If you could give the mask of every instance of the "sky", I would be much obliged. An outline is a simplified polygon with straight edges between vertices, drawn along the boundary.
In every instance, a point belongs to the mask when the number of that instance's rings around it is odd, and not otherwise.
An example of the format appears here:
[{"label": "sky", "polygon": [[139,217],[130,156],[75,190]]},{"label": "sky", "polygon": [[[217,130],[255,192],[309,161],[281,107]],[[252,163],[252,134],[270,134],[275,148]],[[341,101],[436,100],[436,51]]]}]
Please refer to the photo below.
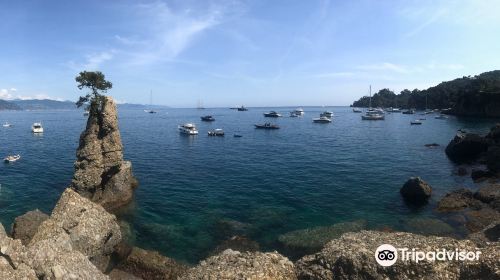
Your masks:
[{"label": "sky", "polygon": [[76,100],[80,94],[74,79],[80,71],[102,71],[114,86],[108,93],[119,102],[148,104],[151,90],[154,104],[178,107],[196,107],[200,101],[205,107],[246,106],[283,106],[348,105],[367,93],[371,84],[374,92],[385,87],[398,92],[404,89],[424,89],[447,80],[498,69],[500,64],[500,0],[415,1],[363,0],[342,1],[326,0],[250,0],[108,1],[94,0],[76,1],[30,0],[20,1],[0,0],[0,99],[36,99]]}]

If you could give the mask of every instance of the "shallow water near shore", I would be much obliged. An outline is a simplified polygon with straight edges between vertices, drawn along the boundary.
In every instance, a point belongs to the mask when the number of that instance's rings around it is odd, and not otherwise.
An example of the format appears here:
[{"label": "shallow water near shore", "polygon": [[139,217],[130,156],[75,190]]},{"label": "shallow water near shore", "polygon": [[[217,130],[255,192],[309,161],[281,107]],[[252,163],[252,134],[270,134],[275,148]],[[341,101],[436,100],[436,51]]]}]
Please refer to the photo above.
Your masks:
[{"label": "shallow water near shore", "polygon": [[[444,148],[460,128],[485,134],[497,120],[451,118],[444,120],[434,119],[434,114],[426,115],[423,126],[411,126],[410,121],[424,116],[417,115],[387,114],[385,121],[364,121],[348,107],[305,107],[305,116],[298,118],[265,119],[262,114],[270,108],[251,108],[246,112],[223,109],[164,109],[155,114],[147,114],[140,110],[119,110],[119,120],[126,159],[132,161],[134,172],[140,183],[134,203],[121,215],[131,226],[131,241],[144,248],[157,250],[170,257],[193,263],[204,257],[225,238],[235,234],[245,235],[260,243],[263,250],[277,249],[276,237],[289,231],[362,219],[366,220],[371,228],[389,227],[403,230],[410,218],[437,217],[433,209],[436,201],[448,191],[472,184],[468,176],[460,177],[453,174],[457,167],[446,158]],[[86,120],[81,111],[53,111],[11,112],[1,111],[0,122],[9,121],[15,127],[8,128],[0,127],[0,156],[19,153],[23,158],[14,164],[0,164],[0,220],[7,229],[15,217],[36,208],[50,213],[62,191],[70,184],[79,135],[84,128]],[[400,197],[399,189],[409,176],[420,176],[433,186],[433,196],[429,205],[416,209],[407,207]],[[176,126],[186,122],[196,123],[200,132],[198,136],[185,136],[178,133]],[[335,113],[333,124],[314,124],[311,120],[327,108]],[[282,129],[270,131],[254,129],[253,123],[277,122]],[[41,120],[45,129],[44,135],[33,135],[30,131],[31,123]],[[207,130],[224,128],[226,137],[207,137]],[[199,116],[212,114],[217,120],[211,123],[202,123]],[[274,108],[286,117],[293,108]],[[428,143],[437,143],[442,146],[432,148],[423,147]],[[233,138],[234,133],[242,134],[242,138]]]}]

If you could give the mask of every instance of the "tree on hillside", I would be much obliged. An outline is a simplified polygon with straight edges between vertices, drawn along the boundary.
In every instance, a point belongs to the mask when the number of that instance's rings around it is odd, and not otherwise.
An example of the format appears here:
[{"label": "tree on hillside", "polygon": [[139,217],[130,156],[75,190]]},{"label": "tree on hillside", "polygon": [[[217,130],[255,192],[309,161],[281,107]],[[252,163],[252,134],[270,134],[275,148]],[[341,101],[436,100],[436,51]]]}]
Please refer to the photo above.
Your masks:
[{"label": "tree on hillside", "polygon": [[103,93],[106,93],[108,89],[112,89],[112,83],[106,80],[105,76],[102,72],[98,71],[92,72],[84,71],[79,73],[79,74],[75,79],[78,84],[77,86],[81,91],[84,87],[90,90],[86,95],[80,96],[78,101],[76,102],[77,108],[87,104],[93,109],[97,109],[98,110],[102,109]]}]

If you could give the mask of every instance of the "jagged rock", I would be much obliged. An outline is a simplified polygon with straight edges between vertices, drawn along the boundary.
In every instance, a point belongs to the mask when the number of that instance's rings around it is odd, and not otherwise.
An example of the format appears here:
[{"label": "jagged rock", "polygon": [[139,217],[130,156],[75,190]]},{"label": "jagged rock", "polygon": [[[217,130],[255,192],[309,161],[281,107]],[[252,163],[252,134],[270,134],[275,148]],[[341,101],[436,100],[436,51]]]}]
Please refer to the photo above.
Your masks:
[{"label": "jagged rock", "polygon": [[473,198],[473,193],[467,189],[463,188],[458,190],[457,190],[447,194],[439,201],[437,209],[442,212],[453,211],[461,210],[466,208],[470,205]]},{"label": "jagged rock", "polygon": [[366,220],[356,220],[358,221],[338,223],[331,226],[323,226],[299,230],[289,232],[279,236],[278,240],[283,247],[285,254],[295,258],[316,252],[322,249],[325,244],[331,240],[339,237],[346,232],[353,232],[363,230],[366,226]]},{"label": "jagged rock", "polygon": [[231,249],[236,251],[245,252],[252,252],[259,251],[260,247],[258,243],[246,237],[242,236],[234,236],[224,241],[215,248],[210,255],[215,255],[220,253],[226,250],[227,249]]},{"label": "jagged rock", "polygon": [[447,146],[445,150],[448,157],[453,161],[458,163],[469,162],[477,159],[483,153],[488,149],[488,144],[486,140],[482,137],[476,134],[468,133],[463,133],[459,132],[454,138]]},{"label": "jagged rock", "polygon": [[422,204],[426,203],[429,197],[431,196],[432,190],[431,186],[429,185],[419,177],[411,177],[403,186],[400,190],[401,194],[406,201],[415,204]]},{"label": "jagged rock", "polygon": [[275,252],[271,253],[251,252],[242,253],[228,249],[218,255],[208,258],[195,267],[191,269],[183,276],[179,279],[185,280],[206,279],[219,279],[223,280],[238,279],[261,280],[274,280],[297,279],[295,273],[293,263],[283,256]]},{"label": "jagged rock", "polygon": [[35,234],[40,224],[49,218],[49,215],[46,214],[37,209],[36,210],[30,211],[18,217],[16,217],[12,227],[12,236],[16,239],[20,239],[23,245],[27,245]]},{"label": "jagged rock", "polygon": [[454,231],[453,227],[446,223],[440,220],[431,218],[412,218],[407,221],[404,226],[405,230],[406,231],[417,234],[428,236],[432,235],[439,236],[449,236],[453,235]]},{"label": "jagged rock", "polygon": [[496,200],[500,200],[500,184],[489,184],[483,187],[482,187],[475,193],[474,197],[479,200],[485,203],[489,203],[494,201]]},{"label": "jagged rock", "polygon": [[108,275],[110,279],[111,280],[141,280],[142,278],[137,277],[131,274],[118,269],[113,269]]},{"label": "jagged rock", "polygon": [[477,251],[476,245],[470,240],[458,240],[446,237],[424,236],[408,233],[399,232],[395,233],[382,233],[375,231],[362,231],[355,233],[347,233],[327,244],[321,252],[303,257],[296,264],[297,275],[299,279],[434,279],[498,279],[500,275],[500,246],[494,246],[482,248],[480,257],[478,261],[432,261],[423,260],[418,263],[402,260],[399,255],[395,264],[384,268],[375,261],[375,251],[381,244],[389,244],[397,248],[415,248],[423,251],[440,250],[445,249],[453,252],[457,247],[461,250]]},{"label": "jagged rock", "polygon": [[157,252],[145,250],[134,246],[128,257],[117,267],[121,270],[142,278],[150,280],[163,280],[176,279],[183,274],[184,274],[187,269],[185,265],[179,263],[170,258],[163,256]]},{"label": "jagged rock", "polygon": [[137,180],[133,177],[131,163],[123,160],[123,149],[118,124],[116,106],[111,97],[105,97],[101,110],[97,110],[97,105],[93,102],[86,129],[81,135],[79,146],[76,154],[75,171],[71,186],[75,190],[81,195],[104,206],[108,210],[114,210],[130,202],[133,196],[133,191],[137,184]]},{"label": "jagged rock", "polygon": [[41,224],[38,231],[30,243],[35,243],[41,240],[48,239],[53,236],[63,233],[68,235],[71,241],[72,247],[90,258],[111,254],[116,246],[121,240],[121,235],[120,228],[114,215],[108,213],[103,207],[88,200],[68,187],[61,196],[52,213],[50,219]]}]

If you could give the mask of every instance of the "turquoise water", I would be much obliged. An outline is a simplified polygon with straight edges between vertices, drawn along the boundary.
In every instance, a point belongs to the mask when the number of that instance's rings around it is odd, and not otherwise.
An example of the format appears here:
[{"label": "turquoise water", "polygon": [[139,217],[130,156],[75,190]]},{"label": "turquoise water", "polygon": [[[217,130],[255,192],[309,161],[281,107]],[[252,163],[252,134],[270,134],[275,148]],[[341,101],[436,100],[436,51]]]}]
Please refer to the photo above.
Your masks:
[{"label": "turquoise water", "polygon": [[[399,230],[408,218],[437,215],[432,210],[437,200],[446,192],[457,187],[471,184],[470,178],[453,176],[456,167],[445,157],[444,148],[459,127],[485,133],[496,120],[457,119],[437,120],[430,114],[422,126],[410,126],[409,121],[423,116],[416,115],[388,114],[385,121],[364,121],[348,107],[305,107],[305,117],[297,118],[264,119],[262,114],[270,108],[251,108],[246,113],[227,109],[175,109],[161,110],[156,114],[147,114],[142,111],[121,110],[119,119],[126,159],[132,161],[135,175],[140,183],[134,203],[121,216],[131,224],[133,241],[142,247],[158,250],[167,255],[193,263],[202,258],[226,237],[235,234],[244,234],[259,242],[263,249],[275,249],[277,236],[292,230],[359,219],[367,220],[370,227],[375,228],[386,225]],[[0,129],[0,156],[20,153],[23,159],[13,164],[0,164],[0,221],[8,228],[15,217],[35,208],[50,212],[61,193],[71,180],[78,138],[86,122],[80,111],[4,112],[0,113],[0,122],[10,121],[15,127]],[[433,198],[428,206],[417,209],[408,208],[401,199],[399,189],[408,177],[419,175],[433,186]],[[186,122],[196,122],[201,134],[193,137],[179,135],[177,125]],[[334,111],[335,117],[332,124],[314,124],[311,119],[326,109]],[[255,130],[252,124],[274,120],[283,128],[273,131]],[[30,125],[36,121],[42,121],[46,132],[40,136],[30,134]],[[226,137],[207,137],[206,131],[222,127],[226,132]],[[199,116],[211,113],[217,120],[212,123],[201,123]],[[292,108],[273,108],[287,116]],[[425,143],[440,143],[439,148],[425,148]],[[233,133],[242,134],[243,138],[232,138]]]}]

